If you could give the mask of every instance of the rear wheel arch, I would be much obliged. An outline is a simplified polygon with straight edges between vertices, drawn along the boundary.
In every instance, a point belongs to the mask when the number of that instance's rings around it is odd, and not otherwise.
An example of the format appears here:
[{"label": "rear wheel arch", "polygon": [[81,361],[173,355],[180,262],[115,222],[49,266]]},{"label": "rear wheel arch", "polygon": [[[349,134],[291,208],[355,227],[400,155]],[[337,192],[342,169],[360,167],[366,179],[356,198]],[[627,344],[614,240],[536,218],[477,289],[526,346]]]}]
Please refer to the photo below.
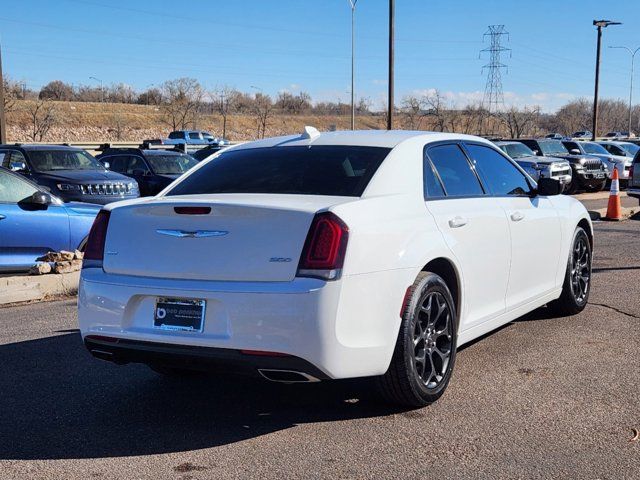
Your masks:
[{"label": "rear wheel arch", "polygon": [[594,246],[594,241],[592,228],[590,223],[585,217],[578,222],[577,227],[580,227],[584,229],[587,234],[589,241],[591,249],[593,250]]},{"label": "rear wheel arch", "polygon": [[428,262],[421,270],[423,272],[429,272],[434,273],[441,277],[445,282],[450,291],[454,301],[456,309],[457,317],[459,320],[461,317],[462,301],[461,288],[462,284],[460,275],[456,266],[452,261],[444,257],[439,257]]}]

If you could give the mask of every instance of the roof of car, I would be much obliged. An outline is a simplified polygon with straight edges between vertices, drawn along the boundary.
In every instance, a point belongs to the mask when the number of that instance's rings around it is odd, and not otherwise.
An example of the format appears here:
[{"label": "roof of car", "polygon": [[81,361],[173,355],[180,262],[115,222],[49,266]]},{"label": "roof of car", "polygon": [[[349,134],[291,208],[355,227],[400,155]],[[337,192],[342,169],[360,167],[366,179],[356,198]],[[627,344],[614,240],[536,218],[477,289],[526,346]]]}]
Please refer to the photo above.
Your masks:
[{"label": "roof of car", "polygon": [[506,145],[520,144],[522,142],[518,142],[517,140],[501,140],[503,141],[498,141],[494,142],[495,144],[499,146]]},{"label": "roof of car", "polygon": [[15,144],[0,144],[0,148],[20,148],[26,150],[31,150],[35,151],[40,150],[62,150],[83,151],[79,148],[66,145],[60,145],[38,144],[21,144],[17,143]]},{"label": "roof of car", "polygon": [[131,154],[136,153],[141,154],[145,156],[150,155],[182,155],[185,153],[170,149],[145,149],[141,148],[119,147],[111,147],[101,152],[101,156],[111,155],[126,154]]},{"label": "roof of car", "polygon": [[476,136],[460,134],[423,131],[393,130],[368,130],[348,131],[319,132],[310,136],[301,134],[269,138],[230,147],[235,149],[294,146],[334,146],[343,145],[381,147],[392,148],[405,141],[413,138],[422,137],[428,143],[446,140],[459,140],[464,139],[478,141],[483,143],[492,144],[487,140]]}]

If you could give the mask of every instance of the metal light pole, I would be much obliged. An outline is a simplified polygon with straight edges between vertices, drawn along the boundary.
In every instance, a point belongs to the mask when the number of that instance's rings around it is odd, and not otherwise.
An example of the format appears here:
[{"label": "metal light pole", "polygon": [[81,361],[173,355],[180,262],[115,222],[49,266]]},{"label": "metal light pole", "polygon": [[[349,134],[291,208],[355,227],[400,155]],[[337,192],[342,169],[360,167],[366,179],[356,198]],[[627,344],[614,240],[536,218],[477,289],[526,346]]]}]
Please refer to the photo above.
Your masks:
[{"label": "metal light pole", "polygon": [[103,81],[93,76],[90,76],[89,79],[92,79],[97,81],[100,83],[101,97],[101,103],[104,103],[104,96]]},{"label": "metal light pole", "polygon": [[388,73],[388,105],[387,128],[390,131],[393,127],[394,99],[394,9],[394,0],[389,0],[389,50]]},{"label": "metal light pole", "polygon": [[348,0],[351,8],[351,130],[355,130],[355,105],[354,82],[354,67],[355,49],[354,30],[355,22],[354,24],[355,10],[357,0]]},{"label": "metal light pole", "polygon": [[621,49],[626,49],[631,55],[631,64],[630,85],[629,102],[628,125],[628,133],[631,137],[632,112],[632,107],[633,85],[634,65],[634,61],[636,53],[640,50],[640,46],[634,50],[628,47],[624,46],[611,46],[608,48]]},{"label": "metal light pole", "polygon": [[594,20],[593,25],[597,27],[597,45],[596,60],[595,79],[594,100],[592,126],[592,141],[596,141],[598,122],[598,100],[599,80],[600,58],[601,48],[602,28],[611,25],[621,25],[621,22],[617,22],[606,20]]},{"label": "metal light pole", "polygon": [[0,50],[0,143],[6,143],[6,127],[4,105],[4,78],[2,74],[2,70],[1,47]]}]

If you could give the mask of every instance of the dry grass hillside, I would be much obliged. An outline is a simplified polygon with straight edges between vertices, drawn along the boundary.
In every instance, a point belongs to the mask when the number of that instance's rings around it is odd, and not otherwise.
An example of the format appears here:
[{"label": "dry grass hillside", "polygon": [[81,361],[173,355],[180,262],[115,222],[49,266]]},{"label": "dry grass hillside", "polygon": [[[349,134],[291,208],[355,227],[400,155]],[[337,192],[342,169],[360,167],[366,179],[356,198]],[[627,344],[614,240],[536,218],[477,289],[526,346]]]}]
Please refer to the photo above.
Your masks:
[{"label": "dry grass hillside", "polygon": [[[140,141],[144,139],[165,137],[172,128],[163,121],[163,113],[158,107],[132,104],[71,102],[54,102],[54,119],[51,127],[41,141],[56,142]],[[300,132],[305,125],[311,125],[321,130],[328,130],[333,126],[338,129],[348,129],[351,121],[348,116],[301,115],[287,115],[275,114],[268,119],[266,136],[272,136]],[[7,113],[8,142],[29,142],[34,140],[32,136],[34,124],[31,113],[36,102],[28,100],[18,100],[13,110]],[[249,115],[230,115],[227,119],[227,137],[232,140],[247,140],[254,139],[259,135],[256,117]],[[196,127],[209,131],[216,135],[222,135],[222,117],[218,115],[200,115]],[[382,116],[369,115],[357,118],[357,127],[362,129],[383,128],[384,120]]]}]

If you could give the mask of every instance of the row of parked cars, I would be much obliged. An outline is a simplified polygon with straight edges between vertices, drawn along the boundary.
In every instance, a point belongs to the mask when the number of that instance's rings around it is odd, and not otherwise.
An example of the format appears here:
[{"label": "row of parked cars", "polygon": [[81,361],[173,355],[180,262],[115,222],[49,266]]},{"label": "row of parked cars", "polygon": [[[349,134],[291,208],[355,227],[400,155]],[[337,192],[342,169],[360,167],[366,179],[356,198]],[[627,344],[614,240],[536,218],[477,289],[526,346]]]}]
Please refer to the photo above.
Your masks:
[{"label": "row of parked cars", "polygon": [[640,148],[637,144],[631,141],[586,141],[574,139],[559,140],[554,138],[522,138],[509,140],[496,140],[495,143],[512,158],[536,180],[540,178],[556,178],[565,186],[565,191],[572,194],[582,190],[592,192],[604,189],[609,185],[614,169],[618,171],[621,186],[626,187],[629,181],[629,175],[634,157]]},{"label": "row of parked cars", "polygon": [[94,157],[84,150],[66,145],[0,144],[0,271],[24,271],[32,266],[36,258],[49,251],[83,249],[91,226],[98,212],[104,204],[157,194],[182,174],[203,160],[207,159],[226,146],[228,142],[210,142],[190,154],[184,153],[184,145],[159,144],[155,142],[145,142],[137,148],[114,148],[108,145],[103,146],[100,154]]}]

